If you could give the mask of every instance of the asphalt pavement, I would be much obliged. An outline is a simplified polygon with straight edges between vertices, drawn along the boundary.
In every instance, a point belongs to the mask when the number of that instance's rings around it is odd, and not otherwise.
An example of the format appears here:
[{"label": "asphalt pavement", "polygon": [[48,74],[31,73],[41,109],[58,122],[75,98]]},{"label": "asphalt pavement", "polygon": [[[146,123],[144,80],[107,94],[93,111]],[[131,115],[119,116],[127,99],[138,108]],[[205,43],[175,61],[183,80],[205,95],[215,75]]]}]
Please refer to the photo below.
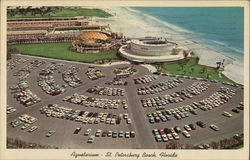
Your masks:
[{"label": "asphalt pavement", "polygon": [[[154,149],[165,148],[168,142],[156,142],[152,133],[153,129],[179,126],[183,129],[184,124],[196,123],[196,121],[201,120],[207,123],[207,127],[203,128],[196,126],[196,130],[190,132],[191,138],[186,138],[180,134],[180,143],[198,144],[211,142],[230,137],[237,133],[243,133],[243,110],[239,113],[234,113],[230,110],[243,101],[243,88],[229,86],[219,83],[205,82],[210,84],[210,87],[199,95],[193,97],[182,102],[164,105],[164,109],[171,109],[190,104],[195,101],[199,101],[210,96],[223,86],[236,90],[236,95],[226,103],[212,110],[207,111],[197,110],[199,115],[192,115],[191,112],[189,117],[179,120],[172,117],[171,121],[150,124],[146,116],[147,113],[155,112],[155,107],[149,107],[143,108],[140,100],[143,98],[149,98],[173,93],[189,86],[198,80],[186,79],[182,78],[183,83],[176,87],[159,93],[146,95],[137,95],[137,89],[146,86],[173,79],[173,77],[159,75],[156,81],[151,82],[148,84],[134,84],[133,78],[151,74],[148,69],[139,65],[133,65],[138,72],[128,78],[122,79],[128,82],[127,86],[106,85],[105,82],[110,81],[115,77],[113,70],[118,67],[131,66],[130,64],[110,65],[109,67],[95,66],[96,68],[101,70],[105,77],[97,80],[89,80],[85,73],[90,65],[86,64],[40,58],[17,55],[13,55],[13,59],[21,57],[29,60],[8,71],[7,78],[7,84],[8,88],[7,93],[7,104],[17,109],[17,111],[7,116],[7,136],[13,138],[18,138],[25,141],[45,145],[57,146],[63,148],[85,148],[100,149],[105,148],[116,149]],[[85,124],[69,120],[50,117],[40,113],[40,108],[49,104],[56,104],[69,108],[93,112],[107,112],[115,114],[123,113],[127,113],[132,120],[132,124],[127,124],[124,120],[118,125],[102,124],[104,123],[94,124]],[[68,66],[73,65],[79,67],[78,77],[83,81],[83,85],[77,88],[67,87],[64,93],[54,96],[46,94],[37,84],[37,78],[40,71],[48,66],[52,62],[65,64],[57,70],[53,75],[56,83],[60,85],[67,84],[63,81],[61,72],[67,69]],[[42,101],[29,107],[22,106],[13,96],[10,92],[9,87],[18,83],[18,77],[12,75],[27,64],[36,59],[44,60],[46,63],[31,72],[28,81],[29,87],[32,92],[42,99]],[[128,107],[127,111],[121,107],[117,109],[105,109],[101,108],[87,107],[62,101],[64,97],[75,94],[74,93],[100,98],[127,100]],[[131,131],[135,131],[137,137],[133,138],[122,138],[96,137],[95,142],[91,144],[87,143],[88,137],[83,135],[87,128],[92,128],[91,134],[93,135],[98,128],[104,131],[112,130]],[[27,129],[22,131],[20,126],[15,128],[11,127],[10,122],[23,114],[27,114],[35,117],[39,120],[33,124],[38,126],[38,129],[32,133],[28,133]],[[125,96],[101,96],[86,92],[87,89],[96,85],[101,86],[105,86],[115,88],[125,88]],[[217,125],[222,129],[219,131],[214,131],[208,127],[212,123]],[[45,136],[48,131],[52,129],[57,132],[49,138]],[[233,116],[229,118],[222,115],[223,111],[229,111]],[[77,134],[72,134],[77,127],[82,127],[81,131]]]}]

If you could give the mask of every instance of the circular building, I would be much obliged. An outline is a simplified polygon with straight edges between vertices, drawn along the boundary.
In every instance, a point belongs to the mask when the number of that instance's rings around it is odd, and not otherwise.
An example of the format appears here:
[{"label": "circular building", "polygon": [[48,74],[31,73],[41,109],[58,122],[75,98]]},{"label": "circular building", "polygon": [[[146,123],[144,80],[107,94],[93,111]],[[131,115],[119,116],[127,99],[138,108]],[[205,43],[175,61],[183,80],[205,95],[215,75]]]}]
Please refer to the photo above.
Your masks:
[{"label": "circular building", "polygon": [[183,47],[178,47],[178,44],[174,43],[175,42],[170,42],[166,40],[158,39],[134,39],[132,40],[127,42],[127,44],[122,46],[119,50],[120,55],[125,58],[131,61],[140,62],[150,63],[161,62],[168,62],[181,60],[185,58],[188,54],[188,49]]},{"label": "circular building", "polygon": [[97,53],[100,51],[112,49],[112,48],[114,45],[115,44],[113,39],[109,33],[98,31],[88,31],[81,34],[72,42],[72,47],[70,48],[74,51],[82,53]]}]

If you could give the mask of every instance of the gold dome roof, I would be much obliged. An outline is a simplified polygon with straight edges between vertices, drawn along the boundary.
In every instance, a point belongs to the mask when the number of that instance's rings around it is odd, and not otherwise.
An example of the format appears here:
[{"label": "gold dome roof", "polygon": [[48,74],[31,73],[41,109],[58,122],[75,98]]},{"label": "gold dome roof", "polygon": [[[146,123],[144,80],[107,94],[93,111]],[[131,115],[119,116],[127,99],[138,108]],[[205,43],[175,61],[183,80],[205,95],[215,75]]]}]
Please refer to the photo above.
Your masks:
[{"label": "gold dome roof", "polygon": [[85,32],[80,35],[79,35],[78,39],[85,40],[95,39],[104,40],[104,41],[110,38],[104,33],[95,31],[88,31],[90,32]]}]

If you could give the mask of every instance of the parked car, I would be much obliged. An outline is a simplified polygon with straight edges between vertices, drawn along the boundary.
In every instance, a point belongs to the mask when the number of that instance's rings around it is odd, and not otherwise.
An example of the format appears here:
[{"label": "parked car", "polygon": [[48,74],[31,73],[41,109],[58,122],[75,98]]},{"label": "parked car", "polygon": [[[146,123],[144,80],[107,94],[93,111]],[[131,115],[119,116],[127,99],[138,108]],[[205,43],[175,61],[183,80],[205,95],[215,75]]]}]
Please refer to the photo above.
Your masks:
[{"label": "parked car", "polygon": [[189,127],[193,130],[197,129],[196,128],[194,124],[189,124]]},{"label": "parked car", "polygon": [[172,137],[173,136],[175,140],[179,140],[180,138],[178,134],[176,133],[172,133]]},{"label": "parked car", "polygon": [[168,138],[166,134],[162,134],[164,135],[161,135],[161,140],[162,138],[163,142],[167,142],[168,140]]},{"label": "parked car", "polygon": [[189,125],[185,125],[184,127],[187,131],[191,131],[192,130]]},{"label": "parked car", "polygon": [[162,140],[162,139],[160,135],[156,135],[155,138],[157,142],[161,142]]},{"label": "parked car", "polygon": [[210,128],[216,131],[219,131],[221,129],[216,125],[212,124],[211,123]]},{"label": "parked car", "polygon": [[130,131],[130,137],[133,138],[135,137],[135,132],[134,131]]},{"label": "parked car", "polygon": [[240,113],[240,111],[236,108],[232,108],[232,111],[236,113]]},{"label": "parked car", "polygon": [[223,115],[230,118],[231,117],[233,117],[231,116],[233,115],[228,112],[224,111],[222,115]]},{"label": "parked car", "polygon": [[84,134],[86,136],[88,136],[90,134],[91,130],[90,128],[86,130]]},{"label": "parked car", "polygon": [[93,135],[91,135],[88,140],[88,143],[93,143],[95,139],[95,136]]},{"label": "parked car", "polygon": [[95,134],[96,137],[100,137],[101,135],[102,130],[98,129]]},{"label": "parked car", "polygon": [[21,128],[22,130],[27,128],[31,125],[26,123],[25,123]]},{"label": "parked car", "polygon": [[197,121],[196,124],[202,128],[205,128],[206,126],[206,124],[205,123],[201,121]]},{"label": "parked car", "polygon": [[183,134],[186,138],[190,138],[192,136],[188,133],[190,132],[184,131],[182,132]]},{"label": "parked car", "polygon": [[173,129],[175,129],[176,133],[180,133],[181,132],[181,128],[177,126]]},{"label": "parked car", "polygon": [[39,127],[35,126],[31,126],[33,127],[29,128],[28,132],[30,133],[34,131]]},{"label": "parked car", "polygon": [[52,130],[48,131],[48,133],[46,135],[46,137],[50,137],[55,134],[56,131]]},{"label": "parked car", "polygon": [[130,136],[130,132],[126,131],[128,132],[125,132],[125,138],[129,138]]},{"label": "parked car", "polygon": [[80,132],[81,128],[82,127],[77,127],[75,131],[74,130],[74,134],[78,134]]}]

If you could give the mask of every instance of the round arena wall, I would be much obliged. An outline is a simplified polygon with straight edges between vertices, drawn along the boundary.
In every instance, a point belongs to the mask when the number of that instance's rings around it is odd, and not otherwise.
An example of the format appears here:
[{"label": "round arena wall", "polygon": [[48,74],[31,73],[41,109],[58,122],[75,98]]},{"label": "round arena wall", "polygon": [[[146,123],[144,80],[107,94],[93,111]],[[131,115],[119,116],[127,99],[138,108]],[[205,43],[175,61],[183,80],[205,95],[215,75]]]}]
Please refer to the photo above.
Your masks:
[{"label": "round arena wall", "polygon": [[170,42],[159,40],[131,40],[130,47],[131,51],[133,51],[136,55],[149,56],[163,56],[170,55],[172,52],[173,48],[177,47],[176,46],[176,44],[172,42]]},{"label": "round arena wall", "polygon": [[126,44],[122,45],[119,49],[119,55],[131,61],[136,62],[148,63],[163,62],[173,62],[182,60],[189,55],[190,51],[188,48],[179,47],[176,43],[167,41],[168,40],[156,39],[143,39],[139,40],[137,39],[133,39],[131,40],[126,42]]}]

